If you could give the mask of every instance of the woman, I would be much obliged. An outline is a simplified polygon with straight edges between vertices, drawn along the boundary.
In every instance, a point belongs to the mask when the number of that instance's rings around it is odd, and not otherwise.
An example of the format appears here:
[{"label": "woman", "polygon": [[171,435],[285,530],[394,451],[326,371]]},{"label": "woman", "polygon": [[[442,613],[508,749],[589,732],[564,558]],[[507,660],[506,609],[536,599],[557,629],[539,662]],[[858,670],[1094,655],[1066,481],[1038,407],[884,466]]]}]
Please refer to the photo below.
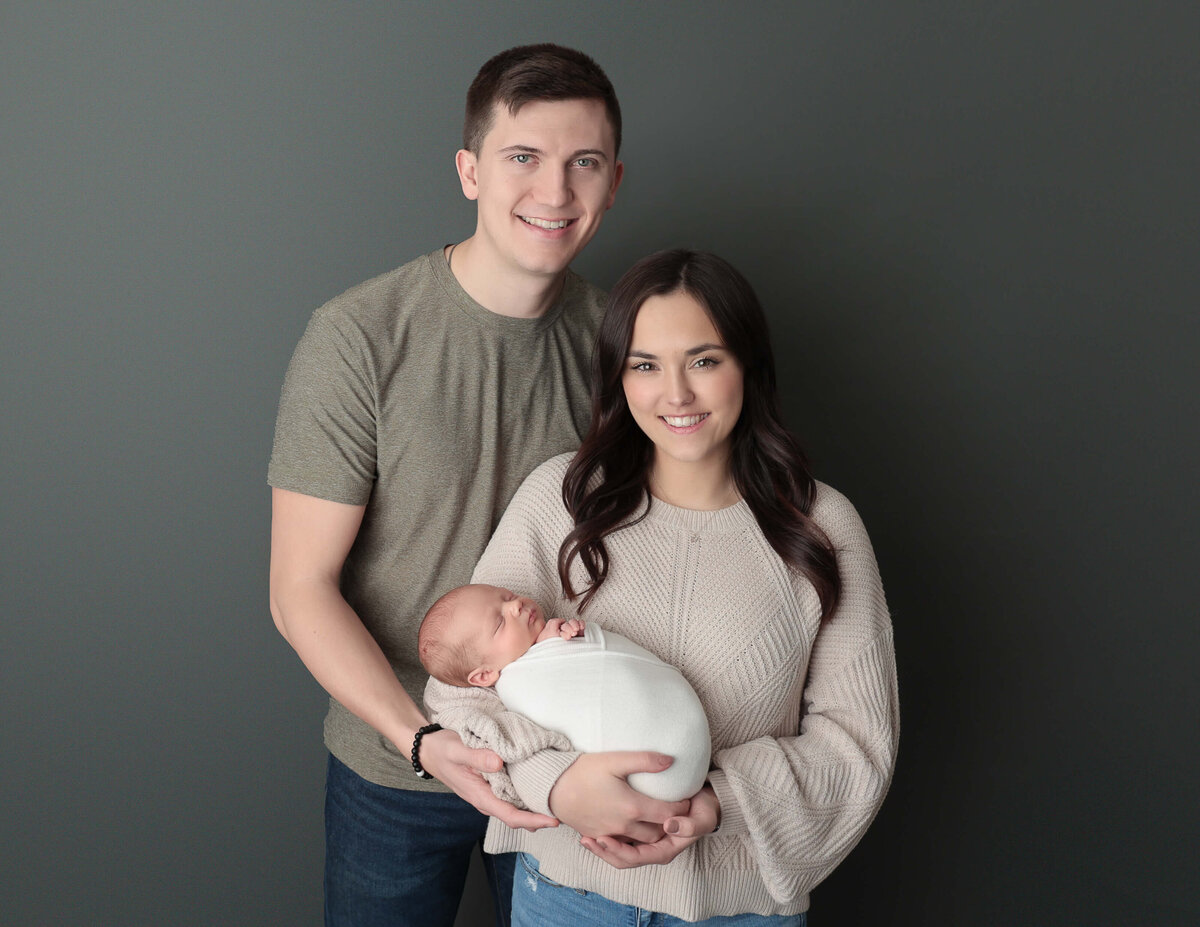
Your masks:
[{"label": "woman", "polygon": [[640,923],[633,908],[663,913],[658,922],[803,925],[809,892],[852,848],[876,814],[890,781],[899,733],[891,627],[871,545],[855,509],[839,493],[813,480],[802,452],[780,421],[766,320],[751,287],[735,269],[714,255],[670,250],[640,261],[616,284],[598,336],[591,429],[577,454],[551,459],[518,490],[473,578],[531,596],[558,617],[580,616],[625,635],[681,670],[699,695],[711,724],[713,767],[703,788],[690,801],[670,806],[630,791],[623,776],[662,762],[652,754],[575,754],[563,738],[504,711],[490,690],[462,690],[431,682],[426,701],[442,723],[502,753],[508,770],[493,786],[568,825],[527,834],[491,821],[486,845],[490,852],[520,851],[513,906],[514,925]]}]

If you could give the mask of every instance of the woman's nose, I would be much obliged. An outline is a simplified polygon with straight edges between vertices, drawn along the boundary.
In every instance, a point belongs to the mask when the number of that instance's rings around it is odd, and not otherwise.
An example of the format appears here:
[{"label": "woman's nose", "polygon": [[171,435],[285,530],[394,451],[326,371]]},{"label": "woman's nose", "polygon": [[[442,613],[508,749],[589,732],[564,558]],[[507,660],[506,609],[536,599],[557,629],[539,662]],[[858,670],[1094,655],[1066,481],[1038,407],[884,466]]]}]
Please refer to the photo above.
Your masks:
[{"label": "woman's nose", "polygon": [[686,378],[682,373],[678,372],[669,375],[666,398],[671,403],[677,405],[685,405],[693,400],[694,394],[690,387]]}]

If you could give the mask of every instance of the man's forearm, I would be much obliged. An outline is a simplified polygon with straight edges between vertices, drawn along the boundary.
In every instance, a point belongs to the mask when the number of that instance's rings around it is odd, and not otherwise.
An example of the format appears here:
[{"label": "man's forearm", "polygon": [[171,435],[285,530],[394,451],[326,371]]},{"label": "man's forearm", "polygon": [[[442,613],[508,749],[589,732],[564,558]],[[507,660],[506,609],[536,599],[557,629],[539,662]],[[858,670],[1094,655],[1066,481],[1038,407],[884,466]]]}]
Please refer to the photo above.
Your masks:
[{"label": "man's forearm", "polygon": [[314,581],[283,583],[273,597],[273,613],[278,627],[313,676],[339,703],[380,732],[405,753],[415,732],[426,720],[397,678],[381,649],[335,586],[326,582]]}]

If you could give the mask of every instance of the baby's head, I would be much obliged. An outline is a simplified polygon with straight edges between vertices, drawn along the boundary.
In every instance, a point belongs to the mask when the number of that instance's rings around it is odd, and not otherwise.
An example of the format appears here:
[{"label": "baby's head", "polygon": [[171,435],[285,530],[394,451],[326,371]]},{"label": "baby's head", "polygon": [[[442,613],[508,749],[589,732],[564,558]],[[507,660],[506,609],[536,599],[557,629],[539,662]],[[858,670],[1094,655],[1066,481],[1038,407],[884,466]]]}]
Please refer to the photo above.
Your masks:
[{"label": "baby's head", "polygon": [[535,601],[495,586],[477,584],[458,587],[445,594],[429,609],[420,627],[418,645],[421,662],[430,675],[445,683],[456,686],[493,686],[499,677],[501,669],[521,656],[534,644],[546,625],[544,615]]}]

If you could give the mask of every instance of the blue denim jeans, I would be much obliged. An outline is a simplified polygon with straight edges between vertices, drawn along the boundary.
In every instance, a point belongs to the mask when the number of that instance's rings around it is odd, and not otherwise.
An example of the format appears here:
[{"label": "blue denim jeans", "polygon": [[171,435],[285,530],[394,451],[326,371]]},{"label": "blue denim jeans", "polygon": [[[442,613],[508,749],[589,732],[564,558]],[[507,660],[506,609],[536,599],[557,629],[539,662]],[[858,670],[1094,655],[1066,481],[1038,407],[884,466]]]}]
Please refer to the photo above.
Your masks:
[{"label": "blue denim jeans", "polygon": [[613,902],[597,894],[561,885],[548,879],[540,873],[537,859],[526,853],[518,853],[512,900],[512,927],[545,927],[549,925],[570,925],[574,927],[806,927],[806,914],[788,915],[768,915],[746,914],[713,917],[696,922],[684,921],[676,917]]},{"label": "blue denim jeans", "polygon": [[[453,925],[473,850],[481,845],[488,819],[456,795],[387,788],[365,780],[330,755],[326,788],[325,924],[330,927],[449,927]],[[482,856],[497,911],[496,927],[508,927],[514,854]]]}]

